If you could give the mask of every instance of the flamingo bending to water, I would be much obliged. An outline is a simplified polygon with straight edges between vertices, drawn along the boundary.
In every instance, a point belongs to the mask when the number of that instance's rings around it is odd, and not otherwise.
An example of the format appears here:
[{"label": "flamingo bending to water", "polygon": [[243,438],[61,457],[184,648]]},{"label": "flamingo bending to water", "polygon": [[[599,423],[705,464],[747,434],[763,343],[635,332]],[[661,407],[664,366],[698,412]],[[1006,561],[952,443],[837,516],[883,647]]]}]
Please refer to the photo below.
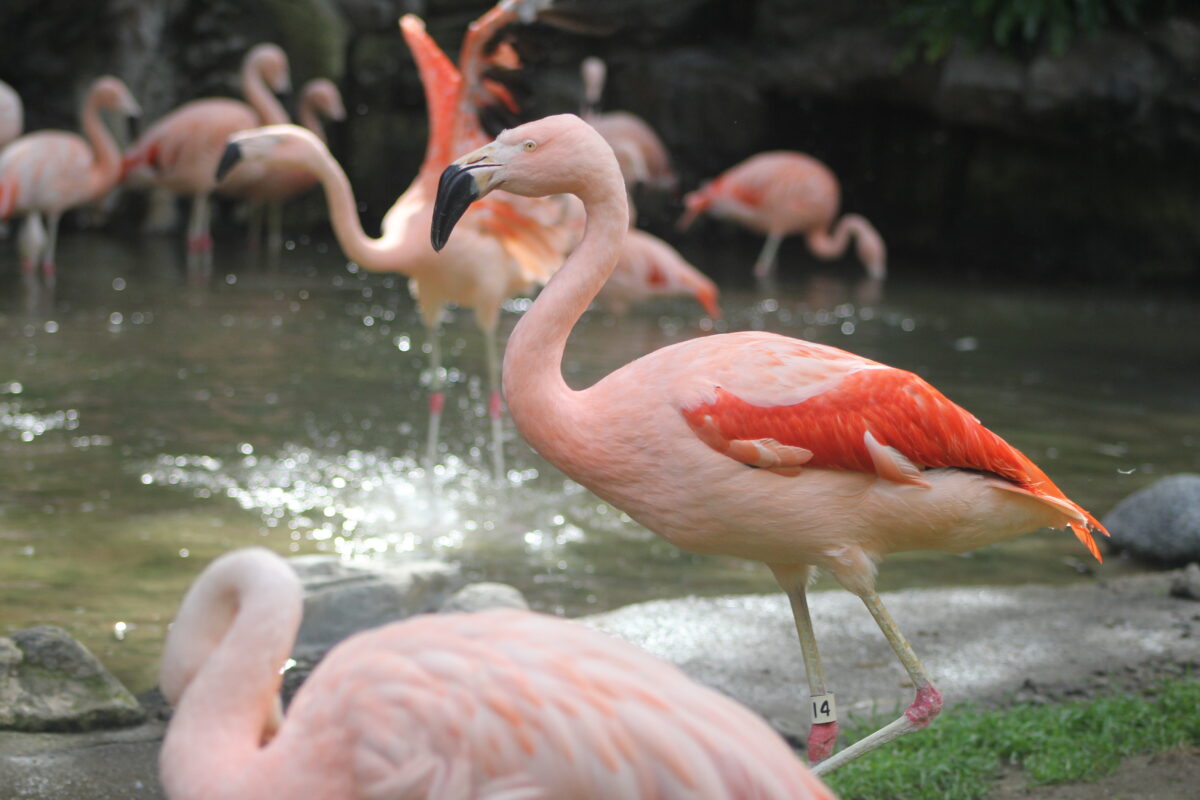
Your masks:
[{"label": "flamingo bending to water", "polygon": [[717,300],[719,292],[714,282],[688,262],[670,245],[658,237],[632,227],[627,234],[621,254],[612,274],[601,289],[597,299],[615,314],[625,314],[630,306],[653,297],[687,295],[693,296],[711,317],[720,318],[721,313]]},{"label": "flamingo bending to water", "polygon": [[[124,83],[112,76],[104,76],[92,83],[81,112],[81,122],[87,139],[71,132],[48,130],[25,134],[0,151],[0,221],[14,214],[25,214],[25,219],[18,241],[24,274],[31,275],[40,256],[44,279],[51,284],[55,281],[55,259],[59,222],[63,212],[102,197],[116,185],[122,173],[121,157],[117,144],[100,115],[101,110],[111,110],[127,116],[138,116],[142,111]],[[41,218],[44,213],[47,221],[45,229]]]},{"label": "flamingo bending to water", "polygon": [[[272,92],[286,92],[290,86],[288,62],[283,50],[272,44],[260,44],[251,49],[244,58],[241,71],[242,92],[249,104],[228,98],[209,98],[190,101],[162,118],[141,136],[126,157],[126,171],[148,166],[152,170],[154,183],[176,194],[192,196],[192,203],[187,235],[187,250],[190,264],[206,264],[211,259],[212,243],[210,232],[210,195],[219,187],[215,175],[227,138],[235,132],[264,125],[289,122],[288,115]],[[229,176],[222,188],[237,194],[256,176],[245,174]]]},{"label": "flamingo bending to water", "polygon": [[755,155],[736,165],[685,197],[686,210],[678,225],[684,230],[702,213],[733,220],[768,237],[753,269],[757,278],[766,279],[773,273],[779,246],[784,237],[796,234],[803,235],[810,250],[818,258],[829,260],[842,256],[852,237],[856,244],[856,252],[871,278],[882,279],[886,276],[886,247],[877,230],[861,215],[846,214],[834,225],[840,201],[840,188],[837,179],[827,166],[810,156],[797,152],[775,151]]},{"label": "flamingo bending to water", "polygon": [[833,795],[796,759],[782,739],[754,714],[632,645],[569,621],[512,608],[469,614],[424,615],[359,634],[337,645],[312,672],[282,719],[278,708],[282,668],[293,645],[302,612],[302,590],[295,574],[280,557],[259,548],[231,552],[215,560],[192,585],[168,634],[160,674],[162,693],[175,707],[159,756],[162,782],[169,800],[262,800],[299,797],[329,800],[418,800],[554,798],[649,800],[833,800]]},{"label": "flamingo bending to water", "polygon": [[463,239],[440,255],[431,248],[427,235],[439,173],[451,156],[455,143],[473,135],[473,128],[461,118],[462,77],[426,32],[420,18],[406,14],[400,25],[421,73],[429,107],[430,133],[425,158],[415,179],[384,216],[380,238],[371,238],[363,231],[349,179],[321,141],[310,132],[292,125],[270,126],[232,136],[221,165],[224,170],[242,162],[262,162],[310,171],[324,187],[334,232],[345,256],[368,271],[398,272],[408,277],[432,346],[433,389],[430,400],[430,420],[426,464],[434,463],[443,401],[439,333],[442,311],[448,303],[472,309],[484,339],[491,393],[489,408],[493,424],[493,471],[498,478],[504,475],[500,421],[499,361],[494,338],[501,305],[507,298],[526,292],[560,265],[566,246],[560,233],[525,213],[531,209],[498,197],[467,218]]},{"label": "flamingo bending to water", "polygon": [[[1091,530],[1106,533],[1092,515],[1066,497],[1034,463],[916,375],[831,347],[758,331],[697,338],[651,352],[579,392],[567,387],[560,367],[570,331],[613,269],[628,223],[626,197],[614,155],[599,134],[577,117],[564,114],[519,126],[451,164],[442,176],[431,236],[435,247],[445,244],[456,219],[471,201],[499,187],[517,194],[575,193],[588,214],[585,237],[517,324],[508,343],[504,366],[504,389],[514,422],[526,440],[552,464],[645,526],[687,551],[735,556],[766,562],[791,601],[813,702],[814,722],[808,741],[808,756],[825,772],[904,733],[924,728],[941,710],[942,698],[875,591],[876,564],[887,553],[920,548],[960,552],[1046,527],[1069,527],[1099,560]],[[823,674],[806,602],[806,585],[814,567],[826,570],[864,601],[916,687],[916,699],[899,719],[828,759],[837,738],[836,709]]]}]

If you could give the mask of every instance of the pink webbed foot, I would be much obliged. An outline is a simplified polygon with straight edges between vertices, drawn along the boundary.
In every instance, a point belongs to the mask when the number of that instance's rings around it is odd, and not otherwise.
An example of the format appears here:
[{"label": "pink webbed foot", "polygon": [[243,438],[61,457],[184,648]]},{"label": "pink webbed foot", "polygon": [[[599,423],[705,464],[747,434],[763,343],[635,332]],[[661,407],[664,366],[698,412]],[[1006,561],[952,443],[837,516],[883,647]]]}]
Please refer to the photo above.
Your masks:
[{"label": "pink webbed foot", "polygon": [[834,749],[838,735],[838,722],[815,723],[811,726],[810,733],[807,741],[806,750],[809,762],[814,764],[825,760],[831,755]]},{"label": "pink webbed foot", "polygon": [[916,697],[912,704],[905,710],[905,717],[919,730],[927,726],[941,712],[943,705],[943,699],[941,694],[934,686],[926,686],[918,689]]}]

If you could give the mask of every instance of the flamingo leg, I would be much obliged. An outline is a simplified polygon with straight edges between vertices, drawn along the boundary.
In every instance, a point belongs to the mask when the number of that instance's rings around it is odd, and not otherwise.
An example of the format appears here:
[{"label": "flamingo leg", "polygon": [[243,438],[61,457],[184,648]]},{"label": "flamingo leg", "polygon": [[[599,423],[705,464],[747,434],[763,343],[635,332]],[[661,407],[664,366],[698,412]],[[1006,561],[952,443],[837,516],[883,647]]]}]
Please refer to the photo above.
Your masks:
[{"label": "flamingo leg", "polygon": [[193,194],[187,233],[188,266],[198,266],[201,260],[200,255],[204,250],[203,238],[207,232],[206,217],[208,197],[204,194]]},{"label": "flamingo leg", "polygon": [[775,267],[777,252],[784,236],[779,233],[768,233],[764,245],[754,265],[754,274],[756,278],[762,280],[771,277]]},{"label": "flamingo leg", "polygon": [[35,269],[40,258],[45,245],[45,230],[40,211],[31,211],[26,214],[19,231],[17,242],[23,274],[31,279],[36,279]]},{"label": "flamingo leg", "polygon": [[53,287],[56,282],[56,247],[61,213],[56,211],[47,212],[47,235],[45,248],[42,255],[42,270],[44,280],[47,286]]},{"label": "flamingo leg", "polygon": [[272,201],[267,206],[267,238],[266,245],[267,253],[273,258],[277,258],[282,251],[283,243],[282,225],[283,211],[282,201]]},{"label": "flamingo leg", "polygon": [[838,732],[837,714],[834,696],[828,689],[813,629],[807,598],[806,587],[810,571],[808,567],[785,569],[781,567],[772,567],[777,579],[788,595],[801,647],[807,680],[809,685],[811,702],[811,724],[806,750],[810,762],[814,764],[822,761],[829,757],[836,743]]},{"label": "flamingo leg", "polygon": [[487,328],[483,330],[487,363],[489,386],[489,413],[492,431],[492,459],[494,480],[501,481],[505,475],[505,461],[503,449],[503,429],[502,414],[503,404],[500,386],[500,368],[496,345],[494,328]]},{"label": "flamingo leg", "polygon": [[250,253],[258,253],[262,240],[262,232],[264,221],[264,212],[262,204],[254,204],[250,211],[250,215],[247,228],[247,245]]},{"label": "flamingo leg", "polygon": [[940,713],[943,703],[941,694],[933,685],[931,680],[906,639],[887,610],[878,594],[872,590],[861,595],[865,604],[909,675],[917,691],[913,702],[898,719],[851,745],[813,768],[814,775],[828,773],[856,758],[908,733],[923,729]]},{"label": "flamingo leg", "polygon": [[441,365],[440,326],[436,324],[427,328],[427,333],[430,345],[431,391],[429,398],[429,421],[425,462],[426,472],[431,475],[436,459],[441,416],[444,405],[444,372]]}]

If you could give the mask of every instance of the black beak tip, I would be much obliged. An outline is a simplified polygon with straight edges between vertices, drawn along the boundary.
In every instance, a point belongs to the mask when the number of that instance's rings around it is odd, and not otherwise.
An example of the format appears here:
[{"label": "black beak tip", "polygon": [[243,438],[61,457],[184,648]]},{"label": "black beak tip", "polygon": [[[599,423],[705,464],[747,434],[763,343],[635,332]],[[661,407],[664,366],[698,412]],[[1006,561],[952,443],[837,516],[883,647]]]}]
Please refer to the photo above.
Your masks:
[{"label": "black beak tip", "polygon": [[479,191],[469,169],[451,163],[443,172],[441,176],[434,208],[431,227],[431,244],[435,252],[440,252],[445,246],[455,226],[472,202],[479,198]]},{"label": "black beak tip", "polygon": [[215,179],[219,182],[234,168],[241,159],[241,153],[240,146],[235,142],[229,142],[222,155],[216,171]]}]

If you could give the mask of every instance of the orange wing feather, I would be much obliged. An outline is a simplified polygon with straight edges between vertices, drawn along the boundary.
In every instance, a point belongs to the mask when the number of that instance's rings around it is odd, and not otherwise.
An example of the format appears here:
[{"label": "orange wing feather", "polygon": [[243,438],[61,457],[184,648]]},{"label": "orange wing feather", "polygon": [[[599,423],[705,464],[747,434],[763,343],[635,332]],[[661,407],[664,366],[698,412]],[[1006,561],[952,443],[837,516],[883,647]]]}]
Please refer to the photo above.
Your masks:
[{"label": "orange wing feather", "polygon": [[903,369],[864,369],[847,375],[835,387],[791,406],[757,407],[718,386],[715,401],[681,411],[697,436],[718,451],[754,466],[765,466],[737,455],[750,451],[743,443],[766,442],[772,447],[794,448],[812,453],[800,463],[782,462],[781,474],[798,474],[800,467],[850,470],[879,474],[864,437],[869,432],[880,444],[889,446],[920,467],[933,468],[948,467],[989,473],[1012,484],[1015,490],[1049,501],[1077,519],[1069,523],[1076,536],[1099,561],[1100,554],[1088,528],[1107,535],[1107,531],[1090,513],[1071,501],[1031,460],[920,378]]}]

